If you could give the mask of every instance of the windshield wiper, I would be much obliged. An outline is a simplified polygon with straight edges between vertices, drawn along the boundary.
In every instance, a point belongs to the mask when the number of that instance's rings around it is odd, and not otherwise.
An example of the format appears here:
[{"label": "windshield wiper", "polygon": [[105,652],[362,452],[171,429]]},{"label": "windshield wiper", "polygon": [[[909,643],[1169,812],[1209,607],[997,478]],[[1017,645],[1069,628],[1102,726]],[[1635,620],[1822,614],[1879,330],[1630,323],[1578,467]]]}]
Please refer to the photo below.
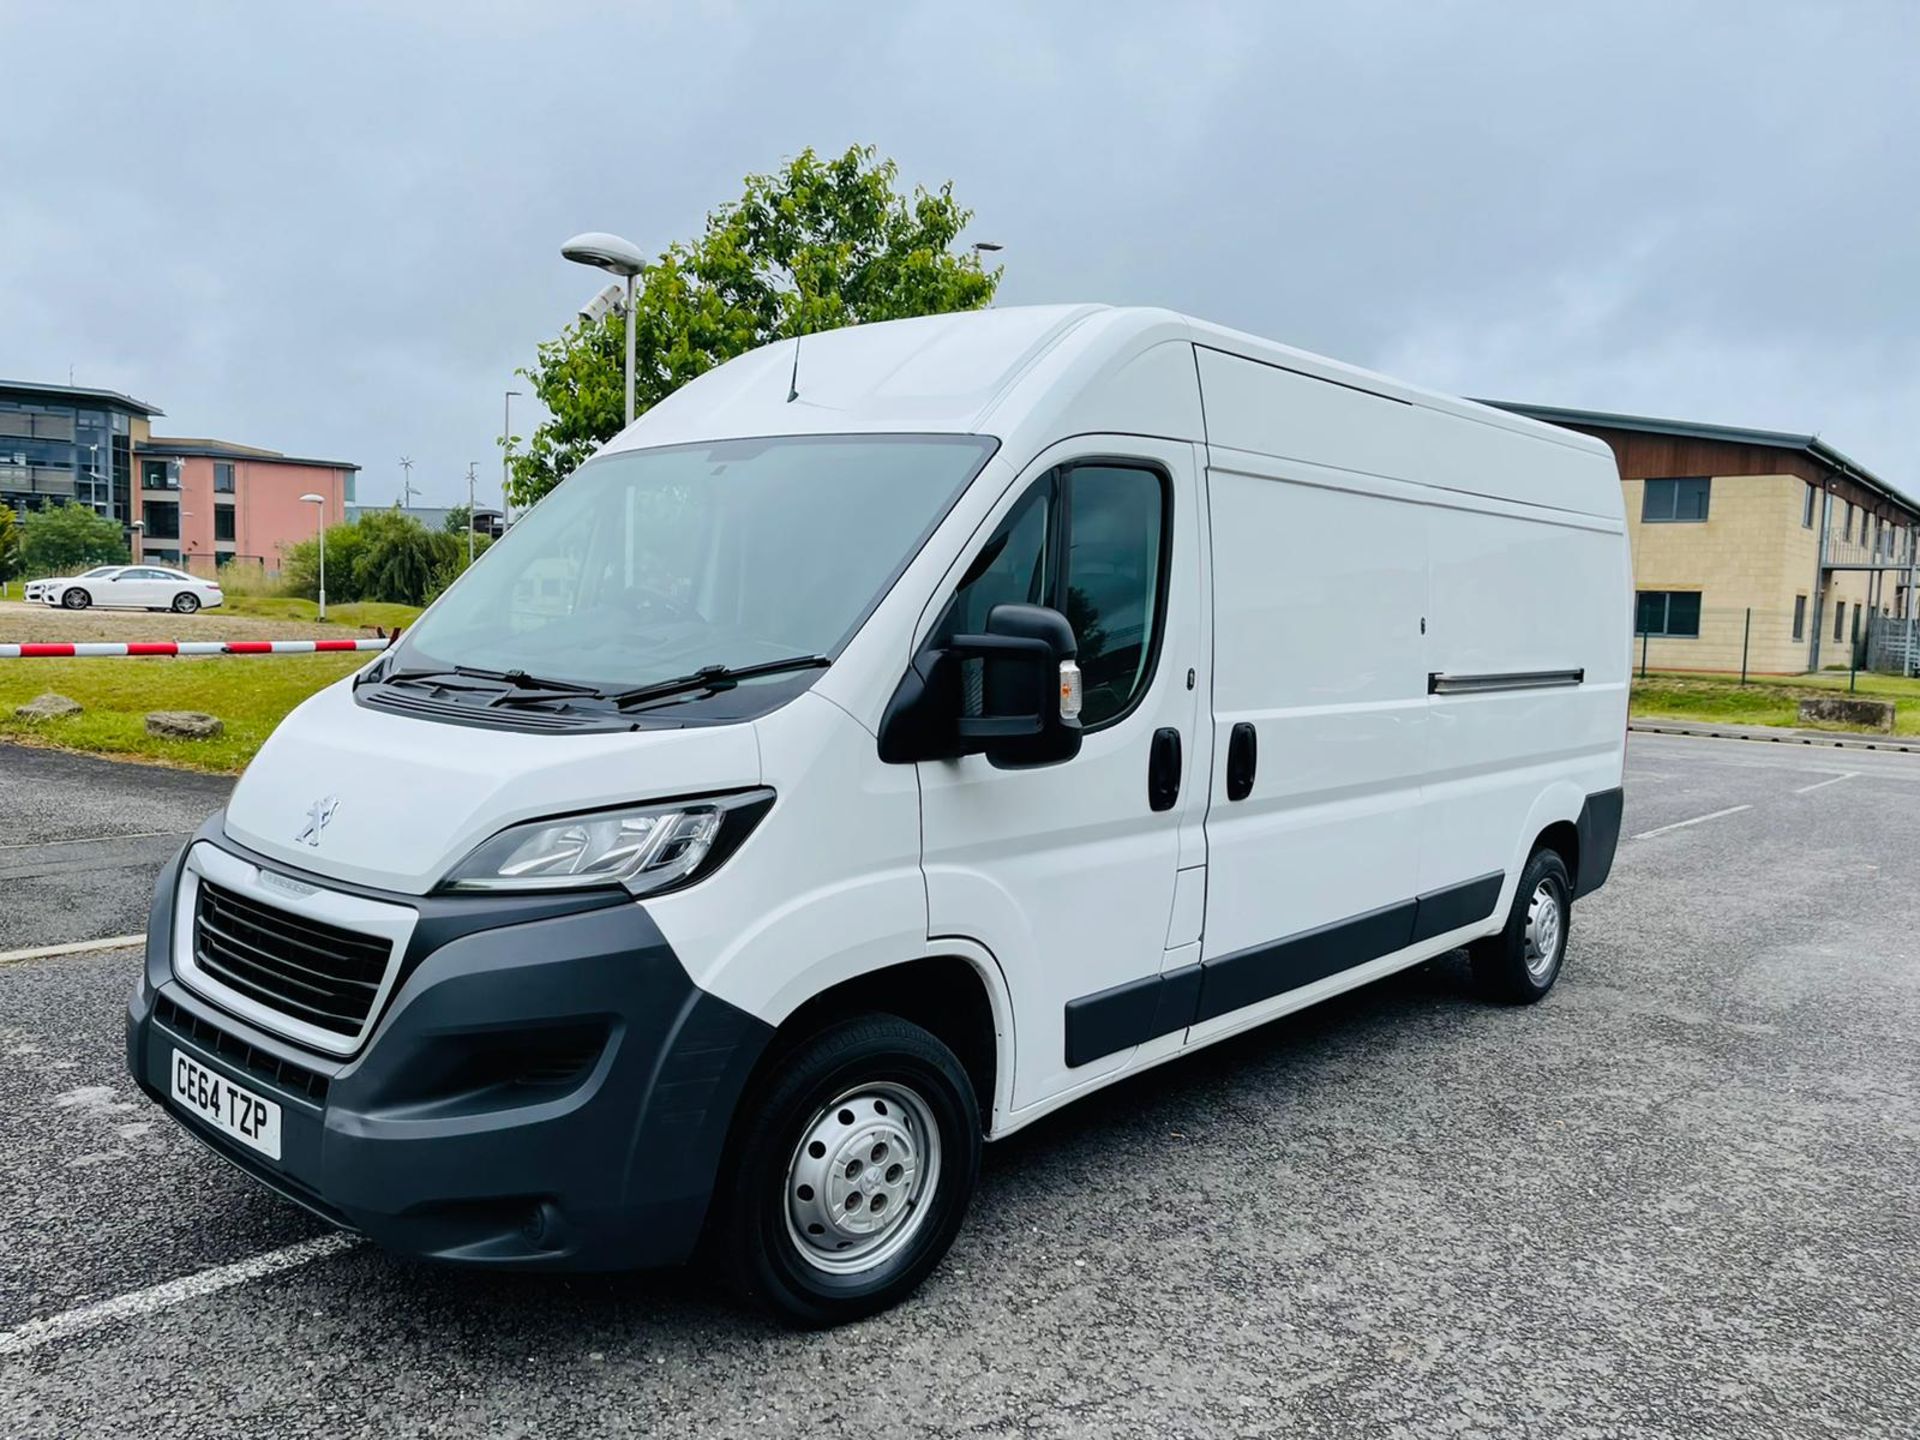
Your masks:
[{"label": "windshield wiper", "polygon": [[827,657],[819,655],[803,655],[738,667],[717,664],[705,666],[687,675],[621,691],[605,693],[601,697],[621,709],[680,694],[697,691],[717,692],[729,689],[744,680],[804,670],[827,668],[832,662]]},{"label": "windshield wiper", "polygon": [[445,668],[404,669],[362,677],[362,683],[370,681],[387,684],[431,683],[449,688],[473,690],[481,687],[450,684],[452,680],[465,679],[498,682],[510,688],[498,695],[494,703],[540,700],[577,695],[598,697],[601,693],[597,687],[572,682],[535,677],[520,669],[497,671],[461,665]]}]

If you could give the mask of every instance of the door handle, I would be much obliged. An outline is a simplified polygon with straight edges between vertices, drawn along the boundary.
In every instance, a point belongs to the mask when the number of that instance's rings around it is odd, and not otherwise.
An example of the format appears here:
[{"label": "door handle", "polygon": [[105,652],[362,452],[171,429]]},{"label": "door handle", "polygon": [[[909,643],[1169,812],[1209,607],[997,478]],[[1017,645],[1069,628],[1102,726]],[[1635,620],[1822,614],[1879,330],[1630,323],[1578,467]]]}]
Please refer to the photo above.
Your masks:
[{"label": "door handle", "polygon": [[1150,808],[1156,812],[1172,809],[1178,798],[1181,779],[1181,735],[1176,728],[1162,728],[1155,731],[1151,742],[1148,784]]},{"label": "door handle", "polygon": [[1252,792],[1257,766],[1257,732],[1252,722],[1238,722],[1232,727],[1228,750],[1226,779],[1227,797],[1229,801],[1240,801]]}]

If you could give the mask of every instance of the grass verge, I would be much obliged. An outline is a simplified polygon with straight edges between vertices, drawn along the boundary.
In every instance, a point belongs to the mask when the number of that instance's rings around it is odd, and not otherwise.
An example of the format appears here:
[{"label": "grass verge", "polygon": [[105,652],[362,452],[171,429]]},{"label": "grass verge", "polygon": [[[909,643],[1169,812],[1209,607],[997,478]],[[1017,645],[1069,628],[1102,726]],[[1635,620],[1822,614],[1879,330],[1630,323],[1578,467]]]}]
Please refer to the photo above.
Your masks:
[{"label": "grass verge", "polygon": [[[368,654],[315,654],[283,656],[0,660],[0,738],[78,751],[140,759],[216,773],[238,773],[282,718],[303,699],[375,658]],[[146,735],[143,716],[153,710],[198,710],[218,716],[226,726],[223,735],[207,740],[161,739]],[[83,706],[83,714],[63,719],[30,722],[15,717],[15,707],[49,690],[67,696]]]},{"label": "grass verge", "polygon": [[[1831,725],[1802,727],[1798,717],[1798,701],[1848,691],[1846,673],[1750,679],[1744,687],[1733,677],[1653,672],[1633,682],[1631,713],[1635,718],[1685,720],[1713,723],[1828,729],[1852,733],[1872,733],[1860,727]],[[1895,734],[1920,735],[1920,680],[1889,676],[1861,674],[1855,692],[1862,697],[1891,700],[1896,704]]]},{"label": "grass verge", "polygon": [[[350,602],[329,605],[327,623],[352,628],[382,627],[388,630],[409,625],[422,613],[421,607],[385,602]],[[285,621],[318,622],[318,607],[314,601],[284,596],[228,595],[219,610],[235,615]]]}]

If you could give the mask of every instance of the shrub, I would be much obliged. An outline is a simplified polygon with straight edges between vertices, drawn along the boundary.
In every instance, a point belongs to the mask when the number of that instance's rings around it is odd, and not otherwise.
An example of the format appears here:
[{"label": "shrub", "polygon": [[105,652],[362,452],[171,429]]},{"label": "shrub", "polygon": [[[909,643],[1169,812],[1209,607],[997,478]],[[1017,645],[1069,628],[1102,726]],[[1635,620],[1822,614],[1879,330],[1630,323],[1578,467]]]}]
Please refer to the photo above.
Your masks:
[{"label": "shrub", "polygon": [[33,576],[57,576],[102,564],[127,562],[129,555],[121,525],[84,505],[64,504],[29,513],[21,523],[23,569]]}]

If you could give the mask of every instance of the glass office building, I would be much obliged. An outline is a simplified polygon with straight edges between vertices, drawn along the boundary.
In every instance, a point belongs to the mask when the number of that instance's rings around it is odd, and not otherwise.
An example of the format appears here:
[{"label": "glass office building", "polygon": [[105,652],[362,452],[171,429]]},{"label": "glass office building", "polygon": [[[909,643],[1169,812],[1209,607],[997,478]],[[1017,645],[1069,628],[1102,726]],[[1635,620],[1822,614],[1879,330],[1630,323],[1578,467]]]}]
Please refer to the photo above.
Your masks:
[{"label": "glass office building", "polygon": [[146,437],[151,418],[162,413],[157,407],[118,392],[75,386],[37,385],[0,381],[0,502],[18,511],[38,510],[50,504],[81,503],[126,525],[135,517],[133,492],[135,442]]}]

